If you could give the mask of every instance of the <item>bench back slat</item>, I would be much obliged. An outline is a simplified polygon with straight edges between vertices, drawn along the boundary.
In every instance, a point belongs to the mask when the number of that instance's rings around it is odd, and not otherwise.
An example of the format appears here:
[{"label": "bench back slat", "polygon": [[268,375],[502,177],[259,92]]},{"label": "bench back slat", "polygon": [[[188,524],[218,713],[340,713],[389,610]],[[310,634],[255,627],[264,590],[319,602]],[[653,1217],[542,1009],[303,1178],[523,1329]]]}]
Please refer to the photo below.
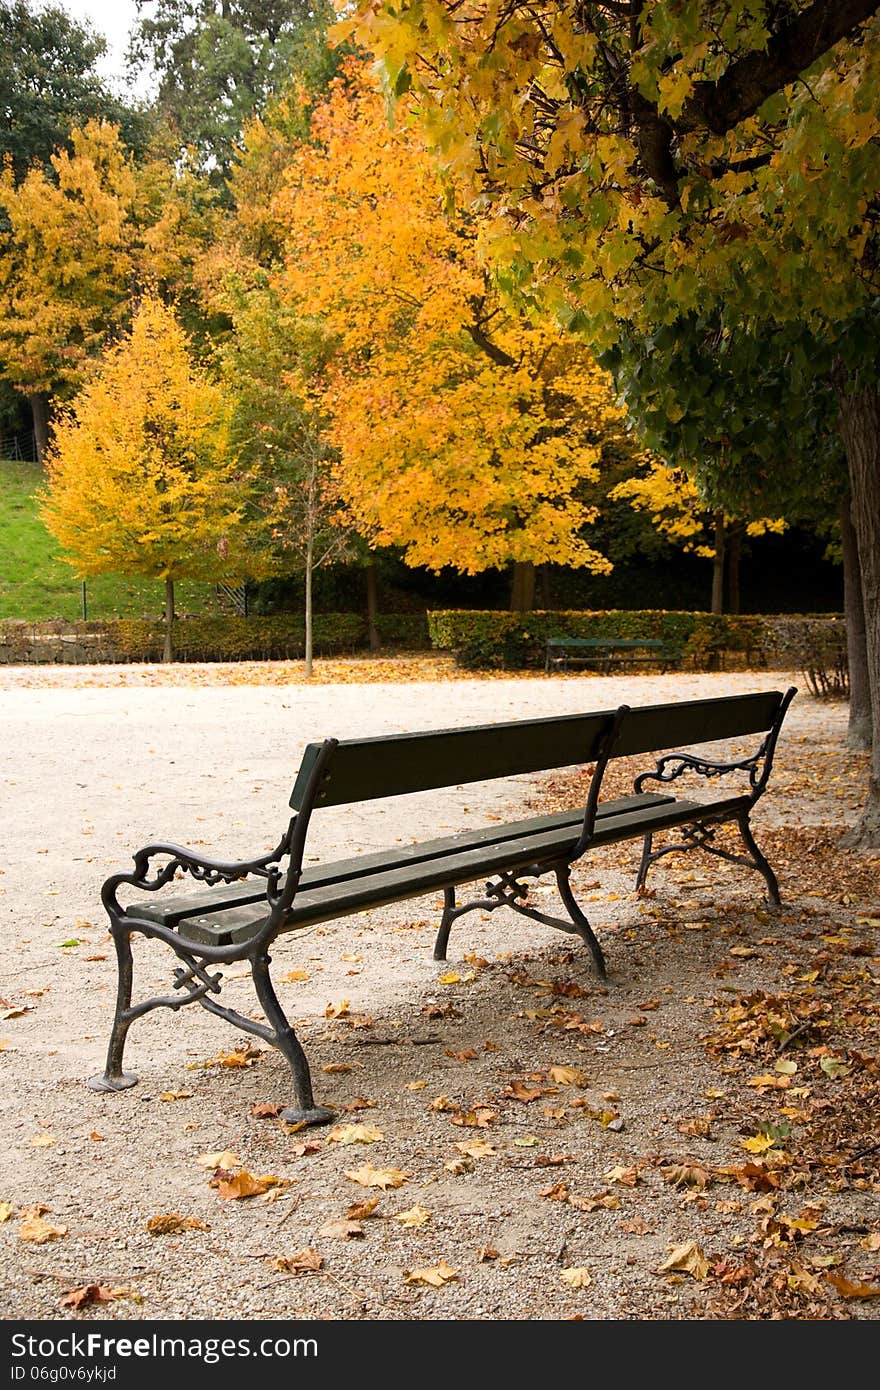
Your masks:
[{"label": "bench back slat", "polygon": [[[616,715],[614,709],[573,716],[568,715],[491,725],[340,741],[331,757],[315,806],[338,805],[596,761]],[[626,756],[767,731],[772,725],[783,697],[779,691],[633,708],[625,717],[613,756]],[[305,750],[289,804],[299,811],[322,744],[309,744]]]}]

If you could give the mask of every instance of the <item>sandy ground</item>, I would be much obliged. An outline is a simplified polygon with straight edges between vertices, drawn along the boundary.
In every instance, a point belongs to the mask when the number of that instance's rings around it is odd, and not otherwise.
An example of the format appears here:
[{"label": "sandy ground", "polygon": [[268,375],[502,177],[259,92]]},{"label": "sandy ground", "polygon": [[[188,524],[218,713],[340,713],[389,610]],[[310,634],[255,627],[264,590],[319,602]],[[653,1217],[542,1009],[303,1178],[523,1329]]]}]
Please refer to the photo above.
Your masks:
[{"label": "sandy ground", "polygon": [[[3,867],[0,871],[0,1064],[5,1150],[0,1195],[11,1215],[0,1227],[0,1317],[54,1319],[78,1315],[61,1298],[71,1288],[99,1284],[117,1295],[78,1317],[626,1318],[687,1316],[693,1281],[655,1273],[688,1224],[654,1192],[655,1222],[608,1207],[584,1213],[540,1195],[562,1175],[583,1193],[607,1186],[608,1168],[659,1148],[671,1120],[695,1112],[716,1077],[691,1039],[684,1057],[674,1051],[705,983],[682,980],[672,949],[648,935],[632,943],[642,910],[627,875],[585,864],[577,878],[612,963],[608,988],[599,990],[586,958],[564,938],[506,912],[468,916],[454,928],[448,967],[430,959],[437,900],[406,903],[320,928],[277,945],[274,977],[310,1054],[319,1098],[342,1108],[341,1123],[369,1124],[380,1137],[366,1144],[329,1141],[327,1130],[291,1135],[280,1120],[253,1115],[254,1104],[287,1100],[284,1063],[269,1049],[244,1068],[201,1065],[243,1044],[245,1036],[199,1009],[155,1012],[132,1028],[125,1060],[141,1084],[120,1096],[95,1095],[83,1083],[103,1066],[116,972],[99,901],[101,881],[157,836],[222,857],[250,857],[278,842],[302,748],[311,740],[443,727],[774,688],[790,683],[786,672],[438,681],[417,684],[107,687],[72,682],[35,689],[33,671],[1,670]],[[314,818],[310,857],[338,857],[525,813],[542,779],[522,778],[326,812]],[[451,1126],[436,1097],[448,1094],[461,1114],[552,1063],[586,1067],[591,1107],[622,1107],[628,1132],[582,1123],[574,1140],[554,1102],[515,1107],[499,1131]],[[842,741],[846,710],[799,697],[790,712],[777,757],[783,787],[786,752],[796,744]],[[548,973],[574,981],[575,1002],[599,1028],[536,1037],[532,1018]],[[280,1178],[266,1199],[222,1200],[199,1156],[223,1150],[251,1173]],[[712,918],[727,891],[753,921],[760,880],[738,874],[721,890],[703,861],[685,907]],[[143,995],[166,989],[171,957],[143,942],[136,947],[137,986]],[[41,1244],[21,1239],[21,1212],[38,1203],[61,1234]],[[366,1164],[407,1174],[400,1189],[366,1189],[346,1175]],[[755,824],[797,820],[798,806],[771,784]],[[623,1019],[645,1000],[660,999],[667,1028],[623,1031]],[[348,1239],[327,1227],[370,1195],[381,1204]],[[176,1235],[152,1236],[147,1221],[172,1212],[201,1223]],[[231,967],[226,1001],[253,1011],[244,967]],[[457,1272],[441,1287],[412,1281],[412,1271],[444,1266]],[[295,1256],[317,1249],[321,1270],[297,1274]],[[855,802],[834,803],[817,818],[852,819]],[[420,1226],[393,1219],[414,1207],[431,1213]],[[461,1151],[472,1140],[491,1140],[491,1156]],[[571,1268],[584,1271],[584,1289],[560,1275]],[[515,980],[538,981],[534,995]]]}]

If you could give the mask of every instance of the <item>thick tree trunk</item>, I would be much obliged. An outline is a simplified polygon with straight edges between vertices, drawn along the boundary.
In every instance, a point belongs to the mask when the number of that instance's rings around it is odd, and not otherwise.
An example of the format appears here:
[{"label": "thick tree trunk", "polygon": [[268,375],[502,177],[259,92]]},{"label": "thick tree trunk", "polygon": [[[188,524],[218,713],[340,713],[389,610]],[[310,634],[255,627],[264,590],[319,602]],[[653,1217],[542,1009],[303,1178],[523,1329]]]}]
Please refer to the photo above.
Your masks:
[{"label": "thick tree trunk", "polygon": [[173,625],[175,614],[174,580],[166,577],[165,584],[165,604],[163,661],[170,664],[173,660]]},{"label": "thick tree trunk", "polygon": [[304,673],[306,678],[311,678],[313,670],[313,542],[310,532],[307,544],[305,567],[305,667]]},{"label": "thick tree trunk", "polygon": [[739,614],[741,607],[741,591],[740,587],[742,548],[742,531],[738,526],[731,530],[727,542],[727,574],[728,596],[728,612],[732,614]]},{"label": "thick tree trunk", "polygon": [[533,562],[515,562],[513,568],[510,604],[510,612],[528,612],[534,608],[535,592],[535,567]]},{"label": "thick tree trunk", "polygon": [[857,544],[851,513],[851,500],[848,493],[841,502],[839,511],[844,585],[844,602],[850,694],[847,746],[857,750],[869,749],[872,743],[871,702],[862,583]]},{"label": "thick tree trunk", "polygon": [[848,461],[851,491],[851,511],[861,570],[868,670],[870,685],[873,748],[867,799],[860,822],[845,838],[845,843],[865,849],[880,847],[880,393],[873,387],[849,390],[844,386],[840,391],[840,426]]},{"label": "thick tree trunk", "polygon": [[44,462],[45,453],[48,443],[48,396],[44,393],[36,393],[27,397],[32,413],[37,459],[38,463],[42,466]]},{"label": "thick tree trunk", "polygon": [[366,590],[367,612],[368,638],[370,651],[376,652],[381,649],[381,638],[378,625],[378,572],[376,562],[370,561],[366,568]]},{"label": "thick tree trunk", "polygon": [[713,565],[711,608],[712,614],[722,614],[724,610],[723,599],[724,594],[725,544],[725,527],[723,514],[719,511],[715,516],[714,554]]}]

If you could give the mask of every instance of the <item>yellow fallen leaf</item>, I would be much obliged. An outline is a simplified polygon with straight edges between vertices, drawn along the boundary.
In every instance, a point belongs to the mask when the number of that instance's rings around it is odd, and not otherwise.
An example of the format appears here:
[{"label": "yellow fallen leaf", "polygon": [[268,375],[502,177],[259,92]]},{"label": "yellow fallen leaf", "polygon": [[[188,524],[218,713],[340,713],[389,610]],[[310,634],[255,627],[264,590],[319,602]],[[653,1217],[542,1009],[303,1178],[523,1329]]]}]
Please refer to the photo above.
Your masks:
[{"label": "yellow fallen leaf", "polygon": [[327,1136],[328,1142],[344,1145],[359,1143],[367,1144],[381,1141],[385,1138],[383,1132],[373,1125],[351,1123],[335,1127]]},{"label": "yellow fallen leaf", "polygon": [[281,1180],[274,1175],[256,1176],[243,1169],[229,1179],[219,1179],[216,1185],[219,1196],[224,1199],[231,1199],[236,1200],[264,1194],[271,1188],[276,1187]]},{"label": "yellow fallen leaf", "polygon": [[681,1271],[691,1274],[695,1279],[702,1280],[707,1277],[709,1266],[708,1261],[699,1245],[692,1241],[688,1241],[680,1245],[673,1247],[669,1256],[659,1268],[657,1272]]},{"label": "yellow fallen leaf", "polygon": [[0,1204],[0,1224],[7,1222],[13,1214],[14,1208],[12,1204],[8,1202],[2,1201]]},{"label": "yellow fallen leaf", "polygon": [[733,946],[729,952],[730,955],[742,958],[751,958],[757,956],[758,952],[753,948],[742,946]]},{"label": "yellow fallen leaf", "polygon": [[310,977],[310,972],[303,970],[291,970],[281,977],[283,982],[300,982],[307,981]]},{"label": "yellow fallen leaf", "polygon": [[456,971],[449,971],[439,977],[438,982],[443,985],[452,985],[460,982],[461,977]]},{"label": "yellow fallen leaf", "polygon": [[422,1284],[439,1289],[449,1282],[459,1279],[458,1271],[446,1264],[445,1260],[441,1260],[438,1266],[413,1269],[404,1275],[404,1282],[408,1284]]},{"label": "yellow fallen leaf", "polygon": [[347,1210],[347,1215],[349,1219],[358,1220],[363,1220],[371,1216],[375,1211],[379,1204],[379,1198],[375,1197],[350,1205]]},{"label": "yellow fallen leaf", "polygon": [[752,1154],[762,1154],[773,1148],[776,1142],[774,1139],[766,1135],[756,1135],[741,1141],[741,1146]]},{"label": "yellow fallen leaf", "polygon": [[154,1216],[149,1219],[146,1225],[146,1230],[153,1235],[176,1234],[186,1230],[199,1230],[206,1231],[210,1230],[210,1226],[198,1218],[192,1217],[185,1217],[177,1213],[173,1212]]},{"label": "yellow fallen leaf", "polygon": [[406,1171],[395,1168],[379,1169],[367,1164],[356,1170],[346,1170],[345,1175],[355,1182],[365,1187],[378,1187],[383,1190],[400,1187],[412,1174]]},{"label": "yellow fallen leaf", "polygon": [[798,1064],[792,1059],[782,1057],[777,1059],[774,1063],[774,1070],[784,1075],[791,1076],[796,1074],[798,1070]]},{"label": "yellow fallen leaf", "polygon": [[210,1152],[199,1155],[195,1160],[198,1165],[208,1169],[220,1168],[226,1170],[238,1167],[240,1160],[233,1151],[224,1151]]},{"label": "yellow fallen leaf", "polygon": [[326,1074],[348,1074],[353,1070],[352,1066],[342,1063],[332,1063],[322,1066],[321,1070]]},{"label": "yellow fallen leaf", "polygon": [[344,1017],[350,1011],[350,1000],[342,1000],[339,1004],[328,1003],[324,1011],[324,1016],[329,1019]]},{"label": "yellow fallen leaf", "polygon": [[47,1133],[42,1133],[31,1138],[29,1142],[33,1147],[47,1147],[54,1146],[57,1142],[57,1137]]},{"label": "yellow fallen leaf", "polygon": [[45,1220],[44,1216],[35,1212],[32,1214],[23,1216],[18,1232],[19,1239],[24,1242],[43,1244],[62,1237],[67,1234],[68,1228],[62,1225],[55,1225]]},{"label": "yellow fallen leaf", "polygon": [[176,1091],[172,1090],[163,1092],[159,1094],[159,1100],[163,1102],[172,1102],[185,1099],[192,1098],[193,1093],[187,1090],[182,1090]]},{"label": "yellow fallen leaf", "polygon": [[561,1270],[561,1277],[562,1281],[571,1287],[577,1289],[587,1288],[592,1282],[592,1277],[590,1271],[584,1267],[569,1267]]},{"label": "yellow fallen leaf", "polygon": [[405,1089],[412,1092],[423,1090],[427,1085],[427,1081],[424,1079],[420,1079],[407,1083]]},{"label": "yellow fallen leaf", "polygon": [[466,1113],[452,1114],[451,1123],[461,1126],[472,1128],[485,1128],[492,1124],[498,1117],[498,1113],[486,1107],[479,1107]]},{"label": "yellow fallen leaf", "polygon": [[472,1158],[482,1158],[491,1156],[495,1156],[497,1152],[493,1145],[481,1139],[473,1139],[473,1140],[457,1143],[456,1148],[463,1154]]},{"label": "yellow fallen leaf", "polygon": [[825,1274],[827,1279],[842,1297],[847,1298],[865,1299],[869,1298],[880,1297],[880,1284],[871,1284],[850,1281],[843,1276],[834,1274]]},{"label": "yellow fallen leaf", "polygon": [[319,1271],[323,1265],[323,1258],[313,1246],[308,1248],[290,1257],[279,1257],[271,1261],[271,1268],[278,1272],[296,1275]]},{"label": "yellow fallen leaf", "polygon": [[338,1218],[327,1223],[320,1228],[318,1234],[325,1237],[340,1239],[349,1239],[357,1237],[363,1237],[365,1233],[362,1222],[358,1219],[346,1218]]},{"label": "yellow fallen leaf", "polygon": [[424,1209],[418,1204],[397,1215],[393,1218],[403,1226],[408,1228],[420,1226],[428,1222],[431,1218],[432,1213]]},{"label": "yellow fallen leaf", "polygon": [[550,1066],[549,1075],[554,1082],[560,1085],[571,1085],[584,1088],[588,1083],[587,1073],[577,1068],[568,1066]]},{"label": "yellow fallen leaf", "polygon": [[861,1248],[870,1251],[876,1251],[880,1250],[880,1232],[873,1232],[869,1234],[859,1243]]}]

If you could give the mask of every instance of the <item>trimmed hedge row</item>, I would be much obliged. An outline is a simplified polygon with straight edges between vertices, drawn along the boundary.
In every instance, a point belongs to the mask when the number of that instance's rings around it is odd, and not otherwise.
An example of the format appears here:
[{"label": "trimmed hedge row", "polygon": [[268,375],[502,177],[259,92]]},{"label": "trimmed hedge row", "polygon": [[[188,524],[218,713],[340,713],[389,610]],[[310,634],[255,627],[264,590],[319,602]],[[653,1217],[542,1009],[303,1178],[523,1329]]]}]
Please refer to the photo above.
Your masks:
[{"label": "trimmed hedge row", "polygon": [[[0,664],[69,662],[84,663],[154,662],[163,659],[164,623],[159,617],[144,619],[114,619],[105,621],[32,623],[12,620],[0,621]],[[184,617],[176,621],[173,629],[174,654],[177,661],[202,662],[270,659],[298,659],[304,655],[304,622],[302,614],[282,614],[267,616]],[[368,647],[366,618],[356,613],[316,613],[313,622],[313,639],[316,655],[346,654]],[[428,648],[427,620],[424,614],[380,615],[378,624],[382,642],[393,647]]]},{"label": "trimmed hedge row", "polygon": [[681,653],[683,667],[698,670],[718,669],[730,655],[750,665],[769,666],[779,665],[803,669],[815,693],[837,694],[841,691],[820,688],[829,671],[836,673],[828,684],[839,684],[839,673],[846,670],[845,624],[841,618],[809,615],[786,616],[728,615],[666,610],[543,611],[525,613],[447,610],[428,613],[428,626],[434,647],[454,652],[458,666],[483,669],[543,667],[549,636],[641,638],[659,638]]}]

